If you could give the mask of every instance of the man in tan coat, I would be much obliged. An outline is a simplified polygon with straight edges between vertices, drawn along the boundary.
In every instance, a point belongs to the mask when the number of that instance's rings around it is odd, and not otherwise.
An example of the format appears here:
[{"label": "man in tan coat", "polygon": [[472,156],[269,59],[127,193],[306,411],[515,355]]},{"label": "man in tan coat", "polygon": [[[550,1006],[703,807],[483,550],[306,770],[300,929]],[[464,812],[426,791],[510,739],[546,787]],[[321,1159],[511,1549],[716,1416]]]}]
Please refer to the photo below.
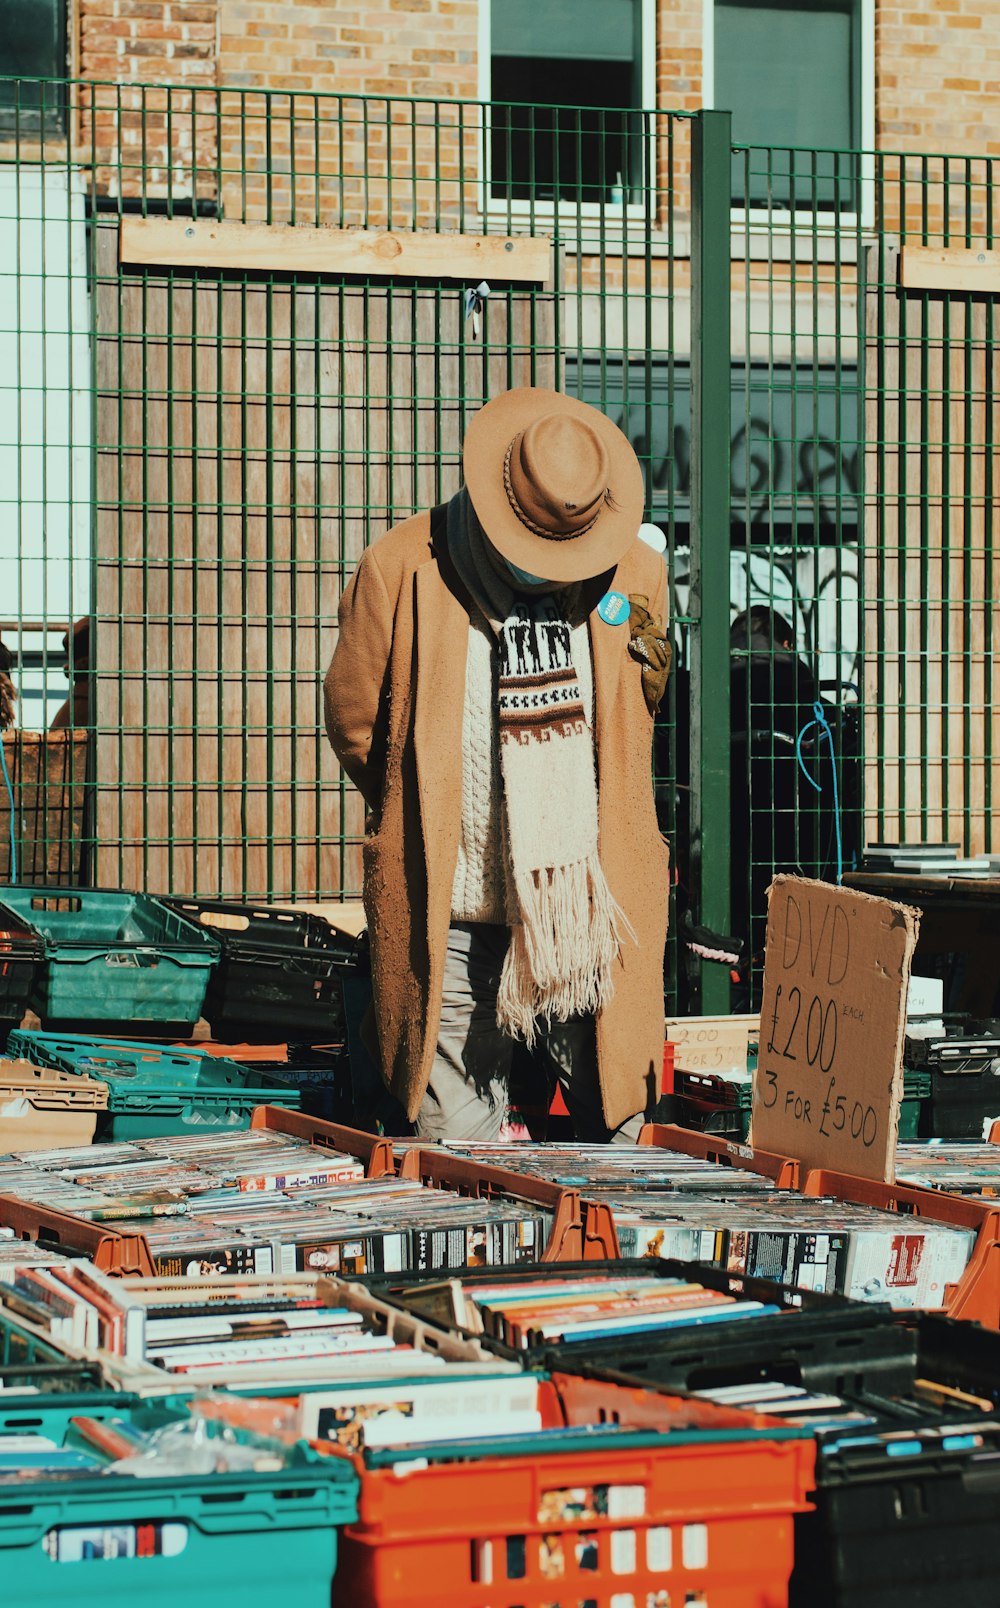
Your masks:
[{"label": "man in tan coat", "polygon": [[662,972],[668,893],[668,853],[655,819],[651,766],[652,721],[669,669],[666,565],[637,538],[643,507],[642,473],[627,438],[597,410],[554,392],[526,387],[495,398],[473,418],[464,445],[465,487],[447,505],[402,522],[366,551],[340,603],[338,642],[326,680],[326,724],[333,747],[369,807],[363,858],[376,1022],[383,1075],[424,1138],[495,1139],[505,1119],[508,1074],[515,1040],[527,1042],[560,1085],[580,1139],[632,1138],[656,1095],[663,1048]]}]

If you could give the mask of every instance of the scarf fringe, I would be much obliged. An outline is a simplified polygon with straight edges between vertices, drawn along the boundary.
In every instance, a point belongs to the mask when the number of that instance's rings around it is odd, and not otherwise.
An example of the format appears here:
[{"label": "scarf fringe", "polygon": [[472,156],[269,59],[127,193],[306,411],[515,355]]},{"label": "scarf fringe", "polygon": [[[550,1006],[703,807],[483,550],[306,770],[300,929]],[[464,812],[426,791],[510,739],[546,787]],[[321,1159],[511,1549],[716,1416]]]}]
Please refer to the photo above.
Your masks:
[{"label": "scarf fringe", "polygon": [[497,1001],[497,1022],[502,1030],[532,1046],[537,1040],[537,1020],[563,1021],[580,1016],[596,1015],[613,996],[612,965],[620,952],[622,933],[636,943],[635,931],[611,893],[596,853],[582,861],[514,877],[521,918],[512,928],[511,940],[502,972]]}]

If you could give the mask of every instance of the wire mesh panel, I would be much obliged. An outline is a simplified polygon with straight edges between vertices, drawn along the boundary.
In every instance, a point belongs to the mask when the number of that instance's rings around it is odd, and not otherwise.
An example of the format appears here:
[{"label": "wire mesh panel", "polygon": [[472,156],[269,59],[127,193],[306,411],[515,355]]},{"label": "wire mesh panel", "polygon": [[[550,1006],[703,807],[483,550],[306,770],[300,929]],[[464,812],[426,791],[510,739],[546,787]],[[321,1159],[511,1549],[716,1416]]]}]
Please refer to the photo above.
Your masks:
[{"label": "wire mesh panel", "polygon": [[861,159],[854,153],[737,148],[728,176],[733,208],[733,279],[739,307],[733,322],[730,604],[732,917],[734,932],[749,938],[754,962],[753,992],[759,984],[766,924],[766,889],[779,871],[834,880],[856,861],[861,847],[861,568],[862,378],[859,374],[858,256],[864,233]]},{"label": "wire mesh panel", "polygon": [[86,615],[89,604],[92,415],[85,180],[67,160],[63,134],[66,85],[5,83],[0,112],[0,571],[0,673],[9,671],[16,693],[16,724],[0,742],[0,877],[57,882],[86,876],[86,734],[67,677],[76,651],[71,622]]},{"label": "wire mesh panel", "polygon": [[[997,428],[996,293],[968,266],[994,245],[995,164],[987,159],[736,148],[732,173],[734,289],[741,302],[742,328],[733,330],[732,772],[733,924],[749,933],[759,962],[766,918],[766,886],[776,870],[836,879],[873,841],[955,843],[967,853],[990,849],[997,836],[991,777],[998,736],[993,690],[997,637],[993,593],[998,476],[993,451]],[[948,284],[908,286],[904,263],[911,248],[961,251]]]},{"label": "wire mesh panel", "polygon": [[97,238],[98,511],[96,541],[96,719],[97,869],[102,883],[265,898],[353,893],[360,887],[361,799],[343,783],[322,727],[319,687],[333,647],[338,598],[368,541],[417,508],[431,506],[457,490],[465,419],[486,397],[517,383],[555,383],[552,295],[501,294],[489,304],[478,341],[464,340],[461,297],[437,285],[303,282],[303,278],[119,273],[116,228],[101,226]]},{"label": "wire mesh panel", "polygon": [[[944,244],[948,234],[931,227],[925,210],[923,227],[884,240],[867,251],[865,347],[867,419],[865,630],[866,740],[871,760],[866,772],[865,825],[871,839],[955,844],[967,855],[996,849],[998,825],[992,775],[1000,738],[1000,716],[994,691],[998,635],[994,597],[1000,468],[995,451],[1000,393],[1000,354],[997,349],[997,297],[961,288],[962,268],[952,289],[933,291],[908,286],[900,266],[909,242]],[[959,240],[993,244],[987,216],[981,211],[970,229],[955,229]],[[923,163],[923,208],[945,189],[946,166],[932,182]],[[985,200],[991,164],[982,163],[974,189]]]},{"label": "wire mesh panel", "polygon": [[[460,482],[461,442],[470,414],[497,392],[525,382],[561,387],[607,411],[634,443],[673,582],[674,673],[655,733],[660,820],[674,850],[678,910],[698,920],[710,865],[696,864],[700,846],[725,833],[733,872],[718,920],[760,955],[768,883],[777,869],[836,879],[872,838],[950,839],[971,850],[993,847],[995,442],[997,430],[996,296],[990,289],[907,285],[908,248],[994,248],[995,164],[984,159],[736,147],[727,139],[706,168],[687,115],[635,109],[635,44],[622,49],[619,106],[591,108],[92,83],[7,86],[0,155],[0,490],[11,540],[0,545],[0,629],[19,697],[18,731],[3,740],[15,808],[3,804],[1,872],[277,900],[357,892],[362,807],[336,766],[321,729],[320,679],[334,645],[337,600],[364,547],[400,517],[448,497]],[[440,252],[431,277],[122,263],[119,226],[130,214],[317,230],[420,231]],[[534,235],[551,243],[552,277],[543,284],[497,275],[473,317],[466,279],[447,269],[455,242]],[[731,330],[693,295],[692,241],[712,210],[730,297]],[[699,529],[692,467],[725,485],[718,530]],[[719,382],[710,462],[698,376],[710,346]],[[671,1004],[699,1004],[698,981],[670,962]],[[694,755],[710,754],[725,781],[708,793]],[[705,587],[726,601],[706,629]]]}]

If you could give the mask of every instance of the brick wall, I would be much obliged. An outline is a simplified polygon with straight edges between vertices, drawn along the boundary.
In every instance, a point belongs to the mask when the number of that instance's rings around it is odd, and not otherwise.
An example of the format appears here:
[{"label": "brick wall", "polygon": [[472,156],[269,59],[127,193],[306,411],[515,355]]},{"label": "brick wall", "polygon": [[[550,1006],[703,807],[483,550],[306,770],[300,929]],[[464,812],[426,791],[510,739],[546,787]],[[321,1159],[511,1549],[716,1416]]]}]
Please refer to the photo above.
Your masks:
[{"label": "brick wall", "polygon": [[890,230],[903,228],[898,181],[905,179],[906,226],[913,232],[926,233],[931,240],[942,238],[947,224],[960,241],[966,228],[979,233],[994,202],[992,177],[985,162],[949,163],[920,153],[940,152],[955,156],[988,156],[1000,153],[1000,134],[996,122],[996,106],[1000,88],[1000,0],[918,0],[912,4],[878,4],[876,16],[877,101],[877,147],[886,154],[882,170],[888,182],[885,224]]},{"label": "brick wall", "polygon": [[473,98],[476,93],[477,0],[379,0],[363,4],[340,0],[219,0],[220,18],[219,79],[225,86],[399,96],[428,96],[443,99]]},{"label": "brick wall", "polygon": [[[460,131],[453,107],[443,110],[444,135],[435,140],[433,107],[394,107],[390,115],[377,101],[365,108],[358,96],[413,97],[447,101],[476,98],[478,0],[381,0],[370,6],[345,0],[220,0],[219,81],[225,88],[250,92],[243,97],[223,97],[228,117],[222,132],[223,189],[228,212],[283,221],[379,224],[390,214],[386,184],[365,185],[365,174],[390,172],[399,179],[391,211],[394,223],[444,221],[456,228],[470,197],[459,194],[458,172],[476,173],[475,117]],[[261,89],[289,91],[296,99],[274,101],[269,145]],[[413,171],[422,183],[415,203],[404,182]],[[442,182],[435,192],[432,180],[437,165]]]},{"label": "brick wall", "polygon": [[657,105],[674,110],[694,110],[702,105],[703,71],[703,0],[659,0],[657,11]]},{"label": "brick wall", "polygon": [[[185,197],[214,194],[215,144],[213,94],[218,72],[218,0],[78,0],[78,54],[80,77],[94,82],[80,93],[78,135],[83,156],[92,153],[99,186],[111,194]],[[158,86],[144,92],[140,85]]]},{"label": "brick wall", "polygon": [[[83,92],[80,131],[85,152],[94,143],[102,185],[115,193],[137,193],[145,160],[149,195],[214,195],[216,158],[220,158],[229,214],[357,222],[365,170],[398,177],[393,214],[398,222],[402,183],[414,168],[428,193],[413,209],[413,220],[457,227],[476,201],[475,182],[480,166],[475,112],[442,114],[453,126],[436,142],[433,107],[362,112],[359,96],[412,97],[443,101],[473,101],[477,94],[479,0],[378,0],[368,8],[357,0],[78,0],[78,64],[85,79],[172,87],[169,119],[166,95],[126,90],[120,102],[114,90]],[[994,110],[1000,90],[1000,0],[879,0],[876,6],[877,144],[885,152],[1000,153]],[[695,110],[703,98],[703,0],[658,0],[656,103],[670,109]],[[289,91],[297,101],[278,100],[268,136],[261,90]],[[215,86],[248,93],[223,97],[224,125],[216,124]],[[378,186],[369,185],[370,222],[379,222]],[[683,183],[687,159],[674,149],[674,178]],[[666,168],[664,124],[657,166]],[[265,171],[279,175],[267,190]],[[349,97],[344,106],[323,96]]]},{"label": "brick wall", "polygon": [[1000,90],[1000,0],[918,0],[912,4],[878,4],[876,14],[878,144],[880,149],[939,151],[951,153],[1000,154],[1000,132],[995,111]]}]

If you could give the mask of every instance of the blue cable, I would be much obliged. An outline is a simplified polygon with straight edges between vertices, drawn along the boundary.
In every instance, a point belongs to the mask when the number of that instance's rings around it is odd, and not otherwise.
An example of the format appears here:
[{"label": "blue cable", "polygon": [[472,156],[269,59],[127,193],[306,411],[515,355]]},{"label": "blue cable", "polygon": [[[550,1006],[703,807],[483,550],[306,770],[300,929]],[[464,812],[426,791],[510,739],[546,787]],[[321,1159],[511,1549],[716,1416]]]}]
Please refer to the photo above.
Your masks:
[{"label": "blue cable", "polygon": [[814,719],[803,727],[796,740],[796,758],[803,775],[817,793],[822,792],[822,784],[814,779],[806,767],[802,757],[802,744],[808,732],[817,726],[828,741],[830,752],[837,861],[837,885],[841,884],[843,875],[843,855],[841,821],[835,746],[832,732],[822,702],[816,701],[813,706]]},{"label": "blue cable", "polygon": [[16,848],[15,803],[12,785],[8,770],[2,737],[0,737],[0,764],[9,800],[10,808],[9,836],[10,840],[10,873],[9,880],[12,884],[17,882],[17,859]]}]

